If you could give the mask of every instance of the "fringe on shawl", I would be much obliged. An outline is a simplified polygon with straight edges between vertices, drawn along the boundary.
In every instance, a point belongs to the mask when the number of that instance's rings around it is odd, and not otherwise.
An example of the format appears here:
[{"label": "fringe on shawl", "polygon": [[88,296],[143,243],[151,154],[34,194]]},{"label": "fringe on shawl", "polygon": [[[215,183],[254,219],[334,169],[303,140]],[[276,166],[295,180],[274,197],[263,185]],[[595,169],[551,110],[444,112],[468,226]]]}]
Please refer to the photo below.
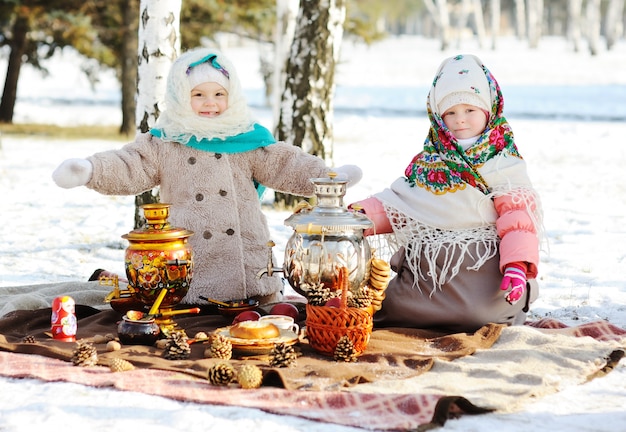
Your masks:
[{"label": "fringe on shawl", "polygon": [[366,237],[372,251],[372,255],[389,262],[392,256],[400,249],[401,245],[398,244],[396,237],[392,232],[388,234],[376,234]]},{"label": "fringe on shawl", "polygon": [[[391,206],[384,204],[385,211],[393,228],[393,234],[379,235],[371,237],[370,244],[380,251],[380,257],[391,256],[404,245],[407,263],[413,275],[413,287],[419,290],[418,279],[432,280],[431,296],[445,284],[457,275],[465,258],[469,256],[475,260],[474,264],[465,270],[478,271],[485,262],[497,255],[500,241],[495,224],[491,224],[476,228],[453,230],[449,230],[432,227],[410,217]],[[519,188],[499,187],[484,198],[491,199],[498,196],[511,195],[513,204],[523,203],[532,221],[540,246],[544,238],[544,232],[541,202],[533,188]],[[428,270],[425,275],[421,268],[422,259],[426,260]],[[443,259],[440,270],[437,266],[437,259]]]},{"label": "fringe on shawl", "polygon": [[[469,256],[473,258],[475,262],[472,266],[467,267],[466,270],[477,271],[486,262],[498,253],[499,240],[495,225],[488,225],[483,227],[458,230],[445,230],[429,226],[409,217],[393,208],[385,205],[385,210],[394,230],[395,245],[405,247],[406,261],[413,275],[413,287],[421,291],[417,280],[432,280],[432,289],[429,295],[431,296],[445,284],[457,275],[465,258]],[[422,259],[426,259],[427,271],[425,275],[421,270]],[[442,266],[438,270],[437,265],[438,259],[442,260]]]}]

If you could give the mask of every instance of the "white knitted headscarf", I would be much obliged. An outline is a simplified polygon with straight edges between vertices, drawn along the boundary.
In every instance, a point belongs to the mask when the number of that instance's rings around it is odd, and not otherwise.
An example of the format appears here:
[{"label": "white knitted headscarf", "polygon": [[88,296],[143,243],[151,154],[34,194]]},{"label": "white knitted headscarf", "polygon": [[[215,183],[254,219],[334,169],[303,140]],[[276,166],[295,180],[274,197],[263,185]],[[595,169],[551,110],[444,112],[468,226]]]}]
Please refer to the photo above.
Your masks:
[{"label": "white knitted headscarf", "polygon": [[[164,103],[166,107],[155,123],[155,128],[161,130],[161,138],[165,141],[171,141],[187,144],[191,137],[195,136],[197,140],[218,138],[223,139],[252,130],[254,122],[243,93],[237,73],[232,62],[217,50],[208,48],[198,48],[184,53],[173,63],[168,76]],[[227,82],[223,79],[224,75],[216,69],[217,75],[212,72],[206,74],[206,82],[217,82],[228,91],[228,108],[216,118],[206,118],[198,115],[191,109],[191,89],[203,81],[198,79],[202,70],[208,71],[207,67],[213,68],[210,63],[203,63],[190,69],[190,65],[206,57],[211,54],[217,55],[216,62],[228,72]],[[201,67],[196,71],[192,70]]]},{"label": "white knitted headscarf", "polygon": [[429,95],[431,106],[439,115],[443,115],[446,110],[457,104],[466,104],[476,106],[487,112],[491,112],[491,94],[489,84],[482,66],[481,60],[472,55],[464,55],[446,59],[440,66],[437,75],[437,80]]}]

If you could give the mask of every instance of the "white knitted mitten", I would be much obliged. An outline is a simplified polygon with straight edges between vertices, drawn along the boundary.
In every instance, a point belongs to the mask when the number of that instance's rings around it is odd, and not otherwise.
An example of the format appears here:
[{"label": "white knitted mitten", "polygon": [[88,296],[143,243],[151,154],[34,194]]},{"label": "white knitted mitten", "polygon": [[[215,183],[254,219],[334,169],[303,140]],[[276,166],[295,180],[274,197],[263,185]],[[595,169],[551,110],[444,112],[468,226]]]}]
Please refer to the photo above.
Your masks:
[{"label": "white knitted mitten", "polygon": [[72,158],[64,161],[58,166],[52,174],[53,181],[60,187],[67,189],[85,185],[91,178],[93,170],[93,167],[90,161],[84,159]]},{"label": "white knitted mitten", "polygon": [[342,180],[347,180],[347,187],[353,186],[361,180],[362,176],[362,169],[355,165],[344,165],[335,168],[331,171],[337,173],[337,179]]}]

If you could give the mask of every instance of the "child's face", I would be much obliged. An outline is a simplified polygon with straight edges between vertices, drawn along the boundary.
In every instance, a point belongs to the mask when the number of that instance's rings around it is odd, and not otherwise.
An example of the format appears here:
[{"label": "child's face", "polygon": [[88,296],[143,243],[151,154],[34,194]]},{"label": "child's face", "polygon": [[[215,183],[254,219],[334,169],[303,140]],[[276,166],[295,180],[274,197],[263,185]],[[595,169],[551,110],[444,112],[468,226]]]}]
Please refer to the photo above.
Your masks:
[{"label": "child's face", "polygon": [[218,116],[226,110],[228,106],[228,92],[220,85],[214,82],[205,82],[198,85],[191,90],[191,106],[193,111],[198,115],[202,117],[212,118]]},{"label": "child's face", "polygon": [[443,113],[442,118],[445,124],[456,139],[465,139],[475,137],[479,135],[484,131],[487,124],[488,116],[483,110],[475,106],[466,104],[458,104],[451,107]]}]

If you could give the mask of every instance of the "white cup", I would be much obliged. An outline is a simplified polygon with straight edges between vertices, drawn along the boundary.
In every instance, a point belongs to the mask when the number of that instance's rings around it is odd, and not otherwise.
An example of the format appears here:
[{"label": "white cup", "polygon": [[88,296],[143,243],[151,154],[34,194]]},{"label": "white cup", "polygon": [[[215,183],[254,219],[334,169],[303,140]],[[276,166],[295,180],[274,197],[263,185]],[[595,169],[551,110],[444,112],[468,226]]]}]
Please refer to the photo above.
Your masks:
[{"label": "white cup", "polygon": [[266,315],[259,318],[259,321],[269,322],[275,325],[282,330],[290,330],[298,335],[299,332],[299,327],[297,323],[295,323],[293,318],[289,316],[283,315]]}]

